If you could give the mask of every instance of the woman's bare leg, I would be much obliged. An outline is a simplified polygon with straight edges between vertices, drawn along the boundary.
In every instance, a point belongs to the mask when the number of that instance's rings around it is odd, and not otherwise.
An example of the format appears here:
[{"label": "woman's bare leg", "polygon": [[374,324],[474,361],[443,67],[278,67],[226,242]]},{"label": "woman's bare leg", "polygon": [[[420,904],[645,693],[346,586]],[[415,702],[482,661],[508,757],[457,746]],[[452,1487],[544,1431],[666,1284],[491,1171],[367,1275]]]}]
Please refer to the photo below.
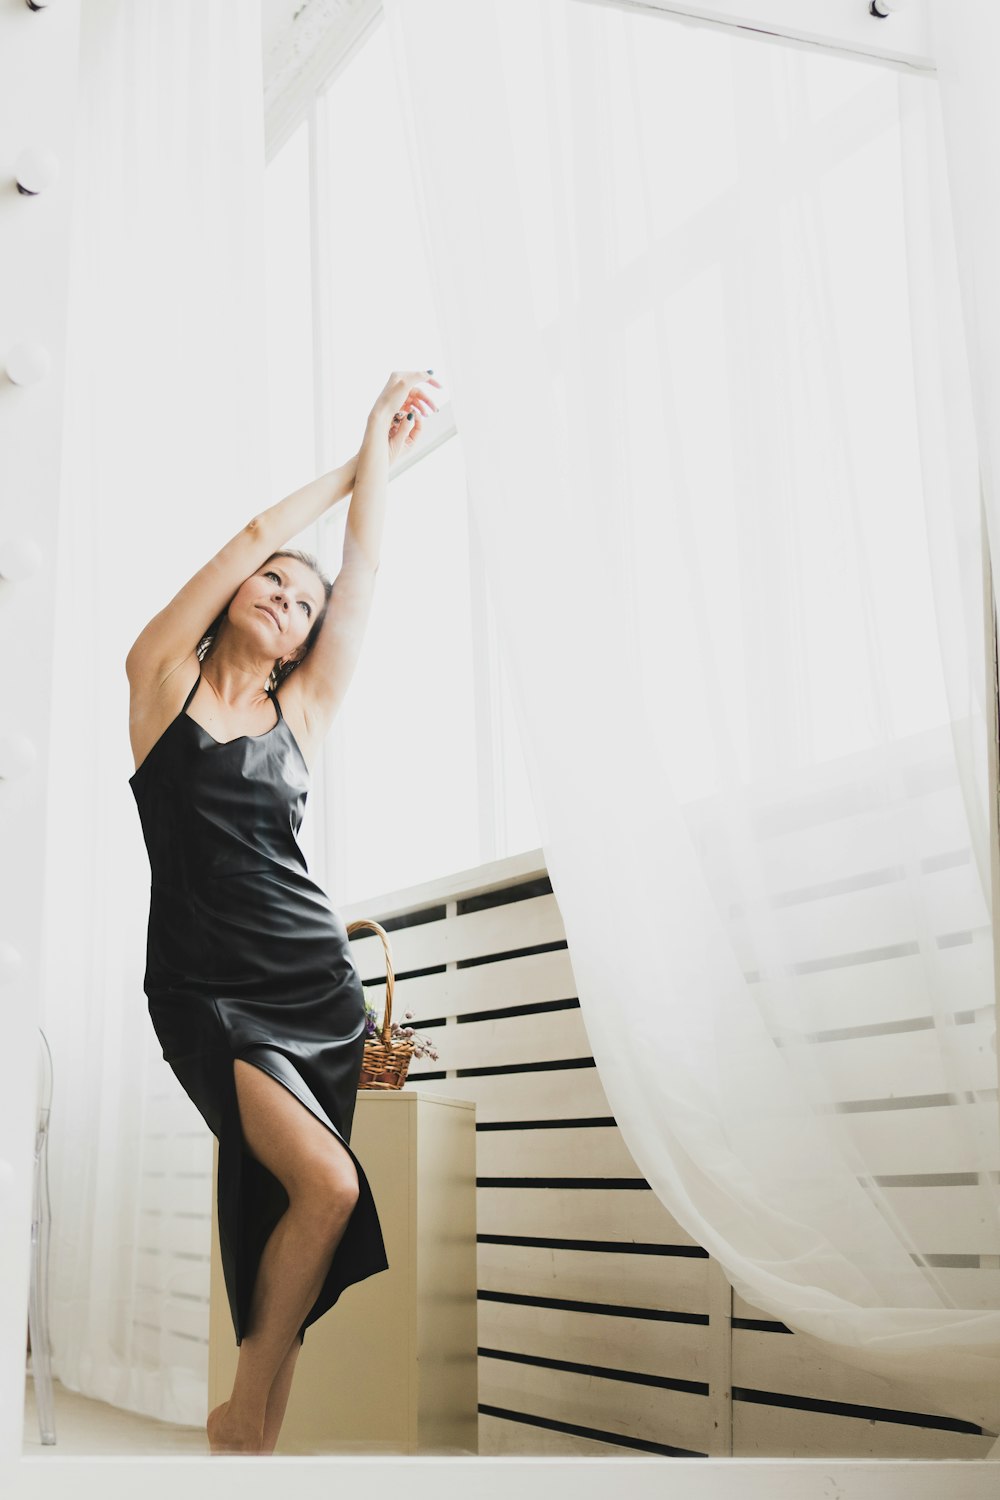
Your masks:
[{"label": "woman's bare leg", "polygon": [[[283,1085],[252,1064],[237,1058],[234,1067],[241,1123],[248,1150],[284,1185],[290,1203],[266,1243],[255,1282],[247,1330],[242,1340],[232,1396],[209,1415],[208,1430],[212,1452],[262,1452],[268,1397],[303,1322],[318,1295],[359,1193],[356,1167],[344,1147]],[[284,1400],[292,1378],[289,1368]]]},{"label": "woman's bare leg", "polygon": [[296,1362],[302,1346],[297,1333],[272,1383],[267,1401],[261,1453],[268,1454],[273,1453],[285,1413]]}]

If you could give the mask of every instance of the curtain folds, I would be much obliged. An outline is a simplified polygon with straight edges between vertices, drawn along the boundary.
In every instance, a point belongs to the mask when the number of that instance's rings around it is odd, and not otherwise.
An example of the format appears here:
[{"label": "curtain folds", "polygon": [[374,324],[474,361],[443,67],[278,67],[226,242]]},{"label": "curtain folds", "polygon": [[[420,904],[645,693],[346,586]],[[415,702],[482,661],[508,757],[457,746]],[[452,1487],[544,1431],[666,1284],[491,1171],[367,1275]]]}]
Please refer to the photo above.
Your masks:
[{"label": "curtain folds", "polygon": [[51,1317],[55,1374],[67,1388],[169,1421],[205,1422],[212,1138],[160,1055],[142,993],[149,870],[131,791],[125,656],[138,631],[211,553],[268,501],[260,211],[264,168],[259,5],[212,0],[83,0],[58,573],[51,599],[56,618],[42,1021],[52,1046],[55,1076],[51,1144]]},{"label": "curtain folds", "polygon": [[991,558],[1000,555],[1000,425],[996,419],[1000,396],[1000,285],[996,273],[1000,251],[1000,204],[995,165],[1000,157],[1000,115],[996,109],[993,61],[1000,49],[1000,11],[987,0],[969,0],[957,7],[944,0],[927,0],[930,39],[940,86],[948,186],[957,246],[962,308],[972,385]]},{"label": "curtain folds", "polygon": [[[995,106],[995,88],[989,60],[1000,52],[1000,12],[986,0],[973,0],[958,8],[939,0],[927,0],[930,38],[940,86],[943,131],[936,139],[937,183],[946,185],[954,228],[961,307],[979,454],[979,476],[993,581],[995,609],[1000,595],[1000,426],[997,415],[1000,392],[1000,283],[995,272],[1000,258],[1000,192],[993,164],[1000,158],[1000,118]],[[935,244],[950,240],[946,215],[934,216]],[[958,322],[953,310],[948,313],[950,326]],[[1000,1019],[1000,992],[995,999]]]},{"label": "curtain folds", "polygon": [[[637,1167],[676,1219],[718,1259],[740,1294],[844,1361],[907,1382],[936,1409],[1000,1430],[999,1162],[980,504],[995,542],[996,202],[981,191],[974,146],[988,130],[987,6],[932,3],[941,84],[830,55],[569,0],[384,0],[412,171],[482,555],[553,888],[565,923],[582,1012],[605,1092]],[[190,575],[210,504],[220,544],[267,500],[259,4],[84,0],[58,573],[43,1023],[52,1046],[52,1324],[56,1373],[67,1387],[172,1421],[204,1421],[211,1139],[160,1056],[141,1000],[148,870],[130,790],[124,655],[140,627]]]},{"label": "curtain folds", "polygon": [[568,0],[384,0],[423,235],[469,479],[470,499],[554,891],[565,923],[581,1008],[604,1090],[636,1164],[672,1214],[719,1260],[738,1292],[842,1360],[906,1382],[935,1409],[1000,1429],[998,1132],[978,468],[952,240],[941,206],[943,149],[936,82],[862,62]]}]

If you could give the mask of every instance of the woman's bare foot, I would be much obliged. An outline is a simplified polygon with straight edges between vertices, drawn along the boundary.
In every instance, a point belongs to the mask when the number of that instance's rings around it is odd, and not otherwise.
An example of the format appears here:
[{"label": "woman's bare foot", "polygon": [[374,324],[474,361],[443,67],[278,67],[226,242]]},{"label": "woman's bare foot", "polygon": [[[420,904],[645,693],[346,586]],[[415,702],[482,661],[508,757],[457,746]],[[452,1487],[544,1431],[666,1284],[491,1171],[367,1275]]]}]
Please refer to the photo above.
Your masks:
[{"label": "woman's bare foot", "polygon": [[228,1418],[229,1401],[226,1401],[212,1410],[207,1419],[206,1429],[212,1454],[229,1453],[260,1454],[262,1447],[262,1427],[241,1425]]}]

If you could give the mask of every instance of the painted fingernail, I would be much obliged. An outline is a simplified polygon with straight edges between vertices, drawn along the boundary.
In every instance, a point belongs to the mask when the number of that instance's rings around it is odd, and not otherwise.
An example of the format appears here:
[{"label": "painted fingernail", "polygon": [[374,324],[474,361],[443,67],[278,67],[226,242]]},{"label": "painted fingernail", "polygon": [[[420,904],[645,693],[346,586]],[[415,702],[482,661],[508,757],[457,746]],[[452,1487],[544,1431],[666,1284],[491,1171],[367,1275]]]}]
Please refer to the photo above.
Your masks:
[{"label": "painted fingernail", "polygon": [[407,414],[407,420],[412,422],[413,418],[413,413],[412,411]]}]

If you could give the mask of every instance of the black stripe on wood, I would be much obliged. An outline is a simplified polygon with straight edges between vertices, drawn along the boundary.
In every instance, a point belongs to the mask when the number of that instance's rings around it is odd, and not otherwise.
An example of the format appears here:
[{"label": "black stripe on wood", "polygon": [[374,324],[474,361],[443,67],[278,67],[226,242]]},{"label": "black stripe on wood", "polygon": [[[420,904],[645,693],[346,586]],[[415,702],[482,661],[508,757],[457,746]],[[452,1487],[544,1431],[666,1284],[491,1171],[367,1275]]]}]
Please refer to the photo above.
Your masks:
[{"label": "black stripe on wood", "polygon": [[[465,1024],[476,1023],[486,1020],[503,1020],[556,1011],[579,1010],[579,1000],[574,998],[528,1003],[466,1013],[452,1018],[454,1024]],[[445,1015],[433,1016],[416,1013],[413,1024],[422,1028],[443,1027],[449,1023],[449,1017]],[[439,970],[410,971],[414,974],[420,973],[443,972]],[[385,980],[366,981],[370,984],[379,983],[385,985]]]},{"label": "black stripe on wood", "polygon": [[[825,1030],[803,1034],[803,1040],[816,1044],[901,1034],[932,1029],[938,1024],[936,1017],[910,1017],[902,1020],[885,1020],[862,1025]],[[951,1018],[956,1025],[975,1024],[976,1012],[972,1010],[952,1012]]]},{"label": "black stripe on wood", "polygon": [[[448,972],[446,963],[438,963],[436,964],[410,970],[394,970],[394,982],[433,975],[443,975]],[[362,981],[363,985],[370,987],[380,986],[385,987],[387,979],[383,964],[383,972]],[[352,942],[356,940],[352,938]]]},{"label": "black stripe on wood", "polygon": [[480,1403],[477,1410],[480,1414],[517,1422],[613,1445],[670,1457],[691,1457],[708,1458],[706,1453],[677,1447],[606,1431]]},{"label": "black stripe on wood", "polygon": [[[870,1180],[881,1187],[955,1187],[976,1186],[980,1180],[980,1174],[973,1172],[954,1172],[950,1173],[916,1174],[883,1174],[875,1175],[870,1178],[859,1176],[859,1181],[864,1182]],[[994,1172],[983,1173],[982,1177],[991,1180],[996,1180],[998,1174]]]},{"label": "black stripe on wood", "polygon": [[839,1101],[823,1107],[823,1112],[846,1114],[873,1112],[904,1111],[909,1109],[942,1108],[950,1106],[964,1098],[965,1102],[975,1102],[976,1096],[971,1093],[961,1096],[943,1093],[918,1096],[890,1096],[878,1098]]},{"label": "black stripe on wood", "polygon": [[674,1311],[651,1308],[515,1293],[479,1289],[476,1296],[481,1300],[516,1305],[543,1307],[566,1311],[584,1312],[589,1314],[708,1326],[710,1321],[707,1314]]},{"label": "black stripe on wood", "polygon": [[482,1358],[490,1358],[583,1374],[588,1376],[647,1386],[675,1390],[707,1397],[709,1393],[708,1383],[685,1380],[597,1365],[556,1359],[479,1346],[477,1353]]},{"label": "black stripe on wood", "polygon": [[578,1118],[504,1121],[476,1123],[477,1132],[538,1129],[589,1128],[617,1128],[617,1123],[614,1117],[582,1117]]},{"label": "black stripe on wood", "polygon": [[458,899],[456,906],[458,916],[552,893],[551,880],[546,872],[526,881]]},{"label": "black stripe on wood", "polygon": [[971,1269],[978,1270],[982,1269],[982,1261],[979,1254],[944,1253],[934,1253],[922,1255],[911,1252],[910,1257],[917,1265],[924,1264],[937,1268],[962,1269]]},{"label": "black stripe on wood", "polygon": [[866,1420],[937,1429],[976,1435],[984,1435],[980,1426],[955,1418],[930,1414],[846,1403],[756,1390],[733,1386],[731,1398],[747,1403],[794,1409]]},{"label": "black stripe on wood", "polygon": [[483,1188],[513,1188],[639,1190],[650,1191],[648,1182],[641,1178],[571,1177],[554,1177],[476,1177],[476,1186]]},{"label": "black stripe on wood", "polygon": [[407,1077],[421,1080],[453,1076],[458,1078],[479,1076],[520,1075],[538,1072],[591,1068],[595,1066],[593,1057],[555,1060],[460,1068],[453,1071],[450,1076],[446,1070],[424,1071],[418,1062],[411,1064]]},{"label": "black stripe on wood", "polygon": [[[469,1024],[496,1019],[504,1020],[527,1015],[548,1013],[573,1009],[580,1010],[578,997],[569,997],[557,999],[505,1006],[465,1013],[455,1018],[458,1024]],[[438,1025],[445,1024],[446,1017],[434,1020],[422,1019],[422,1025]]]},{"label": "black stripe on wood", "polygon": [[[493,1076],[550,1071],[590,1068],[595,1066],[593,1056],[577,1058],[515,1063],[511,1064],[461,1068],[454,1070],[454,1077]],[[444,1072],[433,1076],[445,1076]],[[421,1073],[421,1077],[432,1076]],[[410,1073],[414,1072],[411,1065]]]},{"label": "black stripe on wood", "polygon": [[709,1259],[708,1251],[696,1245],[677,1245],[652,1242],[625,1242],[588,1240],[584,1239],[510,1235],[489,1233],[478,1233],[476,1239],[480,1243],[527,1246],[590,1252],[610,1252],[626,1254],[641,1254],[688,1258]]},{"label": "black stripe on wood", "polygon": [[565,938],[532,945],[508,948],[457,960],[455,964],[456,969],[463,969],[502,962],[519,957],[535,955],[548,952],[565,950],[569,947]]},{"label": "black stripe on wood", "polygon": [[[447,906],[443,903],[438,903],[407,912],[378,918],[380,925],[388,932],[445,920],[447,916]],[[351,938],[352,944],[369,942],[381,946],[380,939],[375,932],[361,932]]]}]

